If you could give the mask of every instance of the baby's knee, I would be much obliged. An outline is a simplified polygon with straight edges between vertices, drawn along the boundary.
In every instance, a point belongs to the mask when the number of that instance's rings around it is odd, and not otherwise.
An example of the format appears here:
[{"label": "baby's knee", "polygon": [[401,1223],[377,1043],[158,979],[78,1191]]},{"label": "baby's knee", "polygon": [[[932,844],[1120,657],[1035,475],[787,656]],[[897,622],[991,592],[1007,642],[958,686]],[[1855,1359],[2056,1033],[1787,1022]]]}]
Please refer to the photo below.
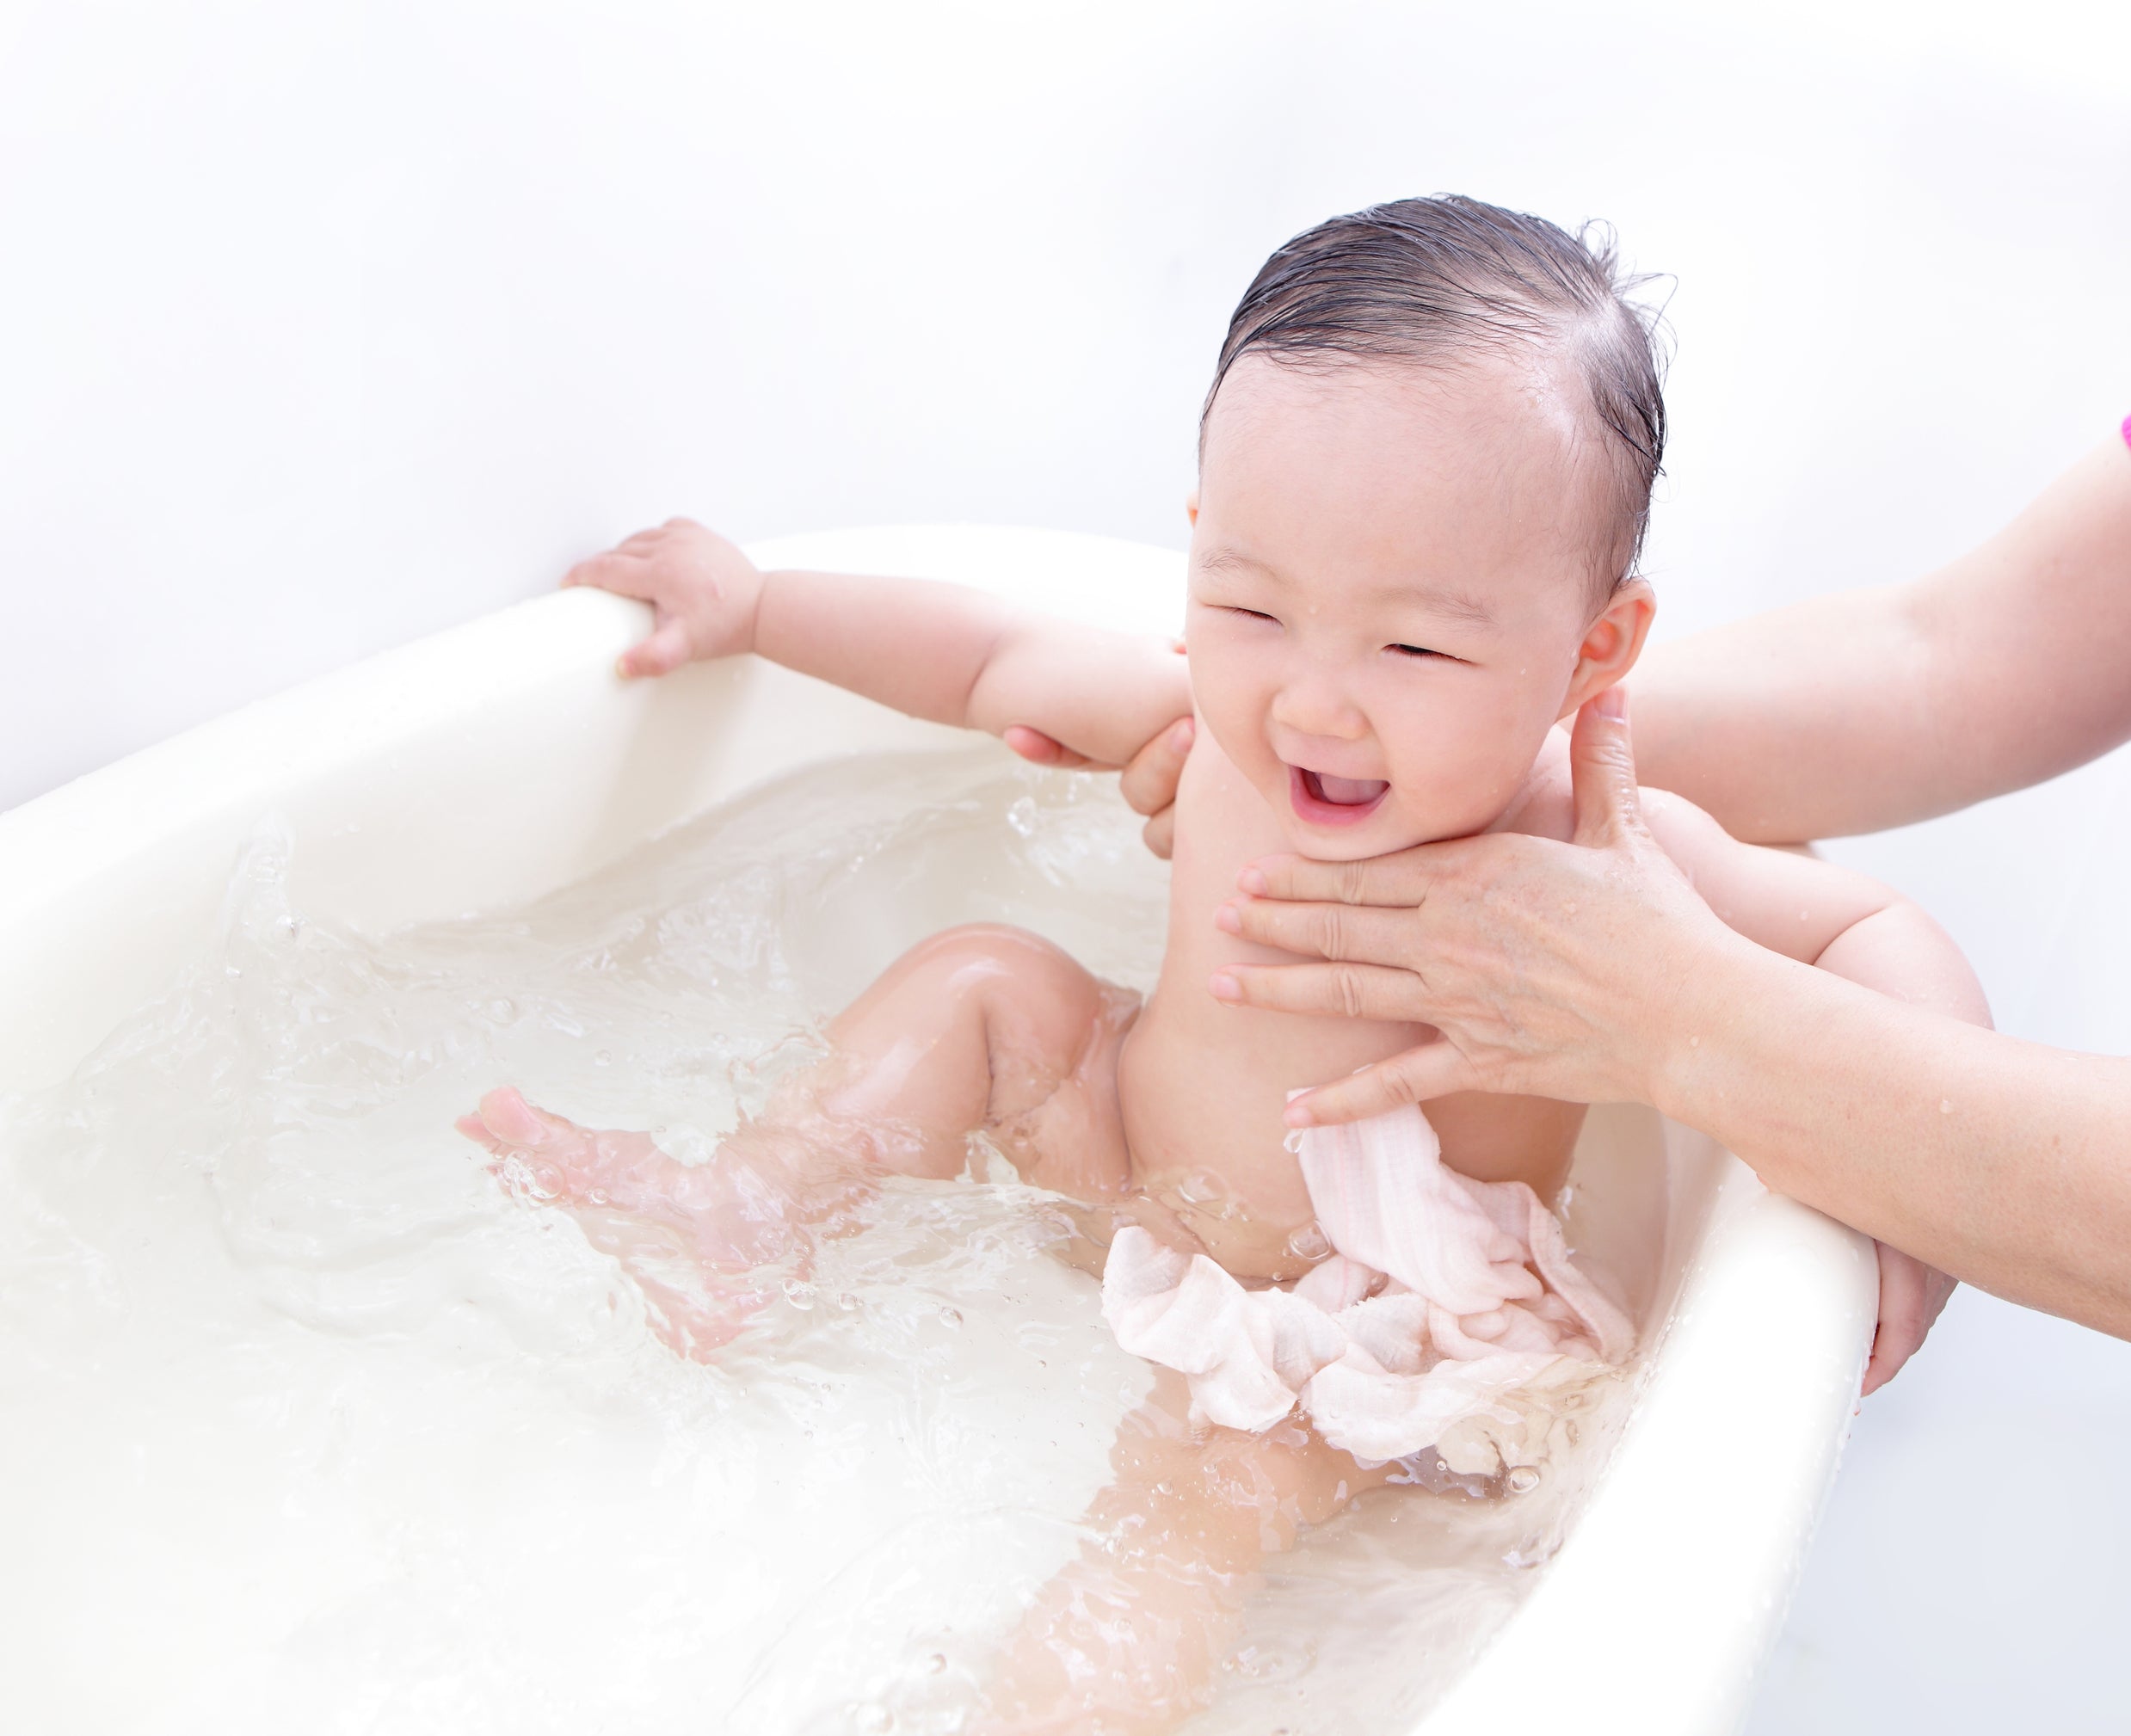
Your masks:
[{"label": "baby's knee", "polygon": [[1095,981],[1061,948],[1039,935],[1004,924],[970,924],[946,930],[915,945],[891,966],[889,976],[928,985],[947,997],[989,996],[1002,990],[1032,992],[1050,998],[1082,992]]}]

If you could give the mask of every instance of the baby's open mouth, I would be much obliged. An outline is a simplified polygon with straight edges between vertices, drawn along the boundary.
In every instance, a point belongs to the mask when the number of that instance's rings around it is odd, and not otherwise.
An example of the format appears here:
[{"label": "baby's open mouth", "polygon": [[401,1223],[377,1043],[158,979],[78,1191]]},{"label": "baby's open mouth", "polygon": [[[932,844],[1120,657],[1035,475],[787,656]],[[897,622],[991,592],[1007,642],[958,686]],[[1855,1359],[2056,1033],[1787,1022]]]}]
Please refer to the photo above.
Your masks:
[{"label": "baby's open mouth", "polygon": [[1349,779],[1290,766],[1291,802],[1299,816],[1313,824],[1352,824],[1372,813],[1389,791],[1387,780]]}]

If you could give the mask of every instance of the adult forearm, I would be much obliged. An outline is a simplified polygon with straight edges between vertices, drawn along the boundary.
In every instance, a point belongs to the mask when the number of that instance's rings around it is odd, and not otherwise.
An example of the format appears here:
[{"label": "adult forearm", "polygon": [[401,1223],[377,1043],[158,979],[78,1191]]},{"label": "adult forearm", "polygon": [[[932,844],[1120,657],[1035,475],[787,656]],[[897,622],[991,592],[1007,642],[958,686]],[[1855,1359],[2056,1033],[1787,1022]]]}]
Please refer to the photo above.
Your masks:
[{"label": "adult forearm", "polygon": [[1900,586],[1827,595],[1651,650],[1633,677],[1638,755],[1644,783],[1684,794],[1740,837],[1774,843],[1877,829],[1937,815],[2060,774],[2131,736],[2131,447],[2114,435],[2091,450],[1993,539],[1938,571]]},{"label": "adult forearm", "polygon": [[1738,945],[1709,957],[1672,1010],[1648,1095],[1666,1115],[1711,1134],[1776,1187],[1974,1285],[2120,1336],[2131,1337],[2131,1062],[2048,1050],[1916,1010],[1756,948]]},{"label": "adult forearm", "polygon": [[1631,679],[1639,772],[1646,785],[1676,791],[1709,813],[1736,837],[1780,844],[1875,829],[1960,804],[1943,798],[1936,783],[1925,674],[1929,649],[1917,635],[1902,589],[1882,588],[1822,597],[1650,649]]}]

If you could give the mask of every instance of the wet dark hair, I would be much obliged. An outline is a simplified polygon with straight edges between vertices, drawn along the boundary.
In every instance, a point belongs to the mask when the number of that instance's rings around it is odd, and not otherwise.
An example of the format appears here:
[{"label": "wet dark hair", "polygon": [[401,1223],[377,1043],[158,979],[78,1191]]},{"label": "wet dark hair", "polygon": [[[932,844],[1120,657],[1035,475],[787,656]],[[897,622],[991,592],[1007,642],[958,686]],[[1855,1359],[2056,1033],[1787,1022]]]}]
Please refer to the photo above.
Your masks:
[{"label": "wet dark hair", "polygon": [[1585,384],[1610,471],[1616,532],[1603,563],[1601,593],[1616,588],[1639,557],[1666,435],[1658,314],[1629,299],[1650,279],[1622,276],[1611,229],[1590,223],[1574,236],[1549,222],[1458,195],[1398,200],[1329,219],[1289,240],[1263,266],[1233,314],[1201,416],[1201,436],[1222,385],[1237,361],[1249,354],[1303,368],[1395,364],[1451,370],[1479,355],[1562,357]]}]

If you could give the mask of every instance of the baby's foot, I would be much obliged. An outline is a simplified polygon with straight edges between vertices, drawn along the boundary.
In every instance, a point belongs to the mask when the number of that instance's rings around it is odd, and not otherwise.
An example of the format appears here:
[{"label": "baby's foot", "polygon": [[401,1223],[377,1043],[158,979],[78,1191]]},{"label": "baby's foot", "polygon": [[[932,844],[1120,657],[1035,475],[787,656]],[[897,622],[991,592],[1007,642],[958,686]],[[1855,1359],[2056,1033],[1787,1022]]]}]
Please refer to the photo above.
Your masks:
[{"label": "baby's foot", "polygon": [[475,1113],[460,1117],[455,1124],[459,1131],[487,1148],[496,1159],[490,1171],[542,1200],[632,1211],[681,1204],[690,1191],[687,1169],[659,1149],[650,1135],[623,1130],[594,1131],[533,1106],[513,1087],[502,1087],[486,1093]]},{"label": "baby's foot", "polygon": [[699,1362],[736,1336],[768,1299],[771,1285],[750,1282],[748,1274],[763,1263],[794,1251],[790,1234],[766,1235],[719,1180],[713,1166],[683,1166],[662,1151],[647,1133],[590,1130],[531,1105],[512,1087],[501,1087],[484,1095],[477,1112],[459,1118],[455,1126],[492,1154],[491,1173],[537,1200],[558,1205],[576,1216],[593,1246],[615,1258],[644,1291],[658,1336],[680,1353]]}]

